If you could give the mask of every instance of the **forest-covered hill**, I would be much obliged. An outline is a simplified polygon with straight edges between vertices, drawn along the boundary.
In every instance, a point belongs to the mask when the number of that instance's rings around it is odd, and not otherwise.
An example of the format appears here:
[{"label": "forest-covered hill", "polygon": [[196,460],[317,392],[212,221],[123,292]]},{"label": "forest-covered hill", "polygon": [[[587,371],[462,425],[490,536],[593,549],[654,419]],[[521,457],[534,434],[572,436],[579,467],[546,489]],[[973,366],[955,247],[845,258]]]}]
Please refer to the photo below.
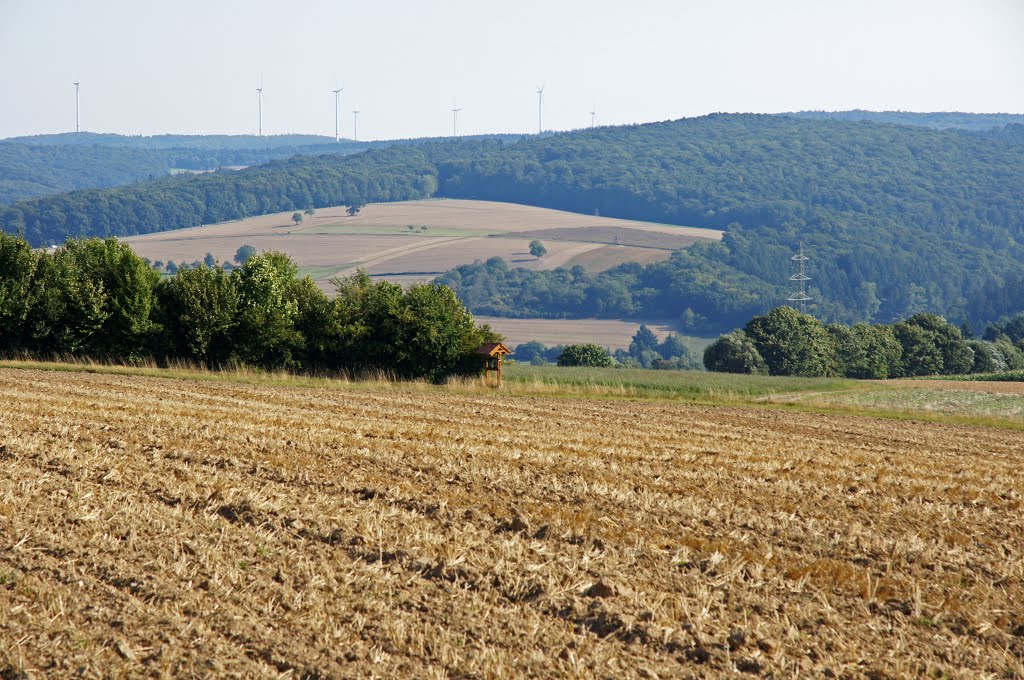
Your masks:
[{"label": "forest-covered hill", "polygon": [[1021,309],[1023,296],[1017,295],[1024,254],[1024,146],[1010,125],[997,135],[853,121],[802,119],[784,116],[719,114],[700,118],[628,127],[608,127],[504,143],[491,140],[452,140],[374,150],[352,156],[294,157],[238,172],[169,178],[101,191],[83,191],[0,208],[0,224],[7,231],[22,230],[34,244],[58,241],[69,235],[120,235],[183,227],[263,213],[312,207],[441,196],[516,202],[584,213],[726,229],[722,244],[692,246],[665,263],[646,266],[627,265],[601,274],[503,272],[499,263],[446,276],[473,309],[502,314],[564,316],[651,316],[684,318],[696,330],[728,329],[777,305],[788,294],[790,257],[801,241],[812,256],[810,272],[815,313],[830,321],[891,320],[926,310],[981,323]]},{"label": "forest-covered hill", "polygon": [[[239,137],[190,137],[168,136],[150,138],[82,133],[22,138],[18,141],[12,140],[0,141],[0,205],[81,189],[113,187],[166,176],[175,170],[207,171],[219,168],[256,165],[299,154],[351,154],[371,148],[369,144],[347,140],[311,143],[305,137],[285,136],[278,138]],[[260,139],[275,139],[276,143],[256,143]],[[167,142],[179,142],[182,146],[166,146]]]},{"label": "forest-covered hill", "polygon": [[[0,140],[0,205],[81,189],[113,187],[166,176],[173,171],[201,171],[252,166],[297,155],[349,154],[395,145],[411,145],[434,141],[432,138],[370,141],[339,140],[315,135],[178,135],[132,136],[84,132],[31,136]],[[494,135],[486,138],[514,140],[518,135]]]}]

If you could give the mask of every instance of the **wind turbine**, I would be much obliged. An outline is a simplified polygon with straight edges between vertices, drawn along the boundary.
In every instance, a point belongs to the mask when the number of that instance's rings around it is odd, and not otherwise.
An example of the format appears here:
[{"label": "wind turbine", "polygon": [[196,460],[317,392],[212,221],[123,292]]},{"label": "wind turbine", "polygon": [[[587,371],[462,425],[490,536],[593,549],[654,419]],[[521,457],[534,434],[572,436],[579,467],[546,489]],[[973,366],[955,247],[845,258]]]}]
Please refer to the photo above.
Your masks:
[{"label": "wind turbine", "polygon": [[596,121],[596,114],[597,116],[596,107],[596,103],[595,103],[591,112],[590,111],[591,119],[591,128],[595,127]]},{"label": "wind turbine", "polygon": [[262,137],[262,101],[263,83],[263,79],[261,75],[261,82],[260,86],[256,89],[258,96],[258,106],[259,120],[258,135]]},{"label": "wind turbine", "polygon": [[79,93],[80,81],[76,81],[72,84],[74,84],[76,91],[76,133],[80,132],[79,116],[80,112],[79,101]]},{"label": "wind turbine", "polygon": [[344,89],[339,87],[338,89],[332,90],[335,95],[336,102],[335,111],[335,132],[336,142],[340,141],[339,113],[340,101],[340,94]]},{"label": "wind turbine", "polygon": [[353,121],[354,119],[353,128],[353,140],[358,142],[358,119],[359,109],[357,104],[353,111]]},{"label": "wind turbine", "polygon": [[545,85],[543,84],[538,87],[537,91],[538,97],[538,134],[541,134],[543,128],[542,123],[543,96]]},{"label": "wind turbine", "polygon": [[458,107],[456,103],[453,100],[453,107],[451,110],[453,114],[453,137],[457,137],[457,119],[458,113],[463,109]]}]

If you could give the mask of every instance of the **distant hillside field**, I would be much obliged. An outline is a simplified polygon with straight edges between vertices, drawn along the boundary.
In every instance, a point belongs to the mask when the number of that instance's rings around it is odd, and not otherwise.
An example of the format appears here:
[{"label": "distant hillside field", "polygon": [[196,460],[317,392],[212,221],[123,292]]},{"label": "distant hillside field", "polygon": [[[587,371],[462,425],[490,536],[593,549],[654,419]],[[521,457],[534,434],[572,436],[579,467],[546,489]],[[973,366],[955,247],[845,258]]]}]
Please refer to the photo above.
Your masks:
[{"label": "distant hillside field", "polygon": [[[366,205],[357,216],[347,216],[344,207],[318,209],[297,225],[290,219],[294,211],[189,229],[124,238],[140,255],[154,261],[193,262],[210,253],[221,262],[231,261],[239,247],[248,243],[260,251],[279,250],[291,255],[303,271],[327,289],[330,277],[350,273],[360,266],[374,276],[404,283],[427,280],[458,265],[499,256],[518,268],[547,269],[578,264],[595,272],[626,262],[653,262],[667,259],[673,250],[701,241],[720,241],[721,231],[615,219],[505,203],[464,200],[423,200]],[[529,242],[538,237],[549,252],[539,260],[529,254]],[[592,254],[600,254],[589,266],[587,257]]]}]

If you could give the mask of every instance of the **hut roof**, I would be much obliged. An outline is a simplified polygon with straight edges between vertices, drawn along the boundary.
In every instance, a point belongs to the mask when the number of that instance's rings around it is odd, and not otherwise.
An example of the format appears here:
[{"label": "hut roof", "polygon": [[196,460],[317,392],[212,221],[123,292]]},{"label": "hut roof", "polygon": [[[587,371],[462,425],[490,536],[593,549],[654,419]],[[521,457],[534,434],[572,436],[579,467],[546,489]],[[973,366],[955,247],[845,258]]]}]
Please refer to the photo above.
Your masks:
[{"label": "hut roof", "polygon": [[486,343],[476,350],[475,353],[481,355],[494,356],[498,355],[513,354],[504,344],[499,342],[500,343]]}]

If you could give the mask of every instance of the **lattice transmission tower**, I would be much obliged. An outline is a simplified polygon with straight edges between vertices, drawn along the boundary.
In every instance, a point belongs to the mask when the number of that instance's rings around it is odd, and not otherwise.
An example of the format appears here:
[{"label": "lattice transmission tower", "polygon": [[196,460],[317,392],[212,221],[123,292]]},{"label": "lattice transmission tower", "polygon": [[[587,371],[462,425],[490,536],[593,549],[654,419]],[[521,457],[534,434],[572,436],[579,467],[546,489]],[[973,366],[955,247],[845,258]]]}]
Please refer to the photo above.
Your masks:
[{"label": "lattice transmission tower", "polygon": [[805,255],[802,246],[802,241],[799,246],[799,250],[798,254],[791,257],[791,260],[795,262],[797,267],[797,272],[792,275],[789,280],[798,283],[800,289],[788,297],[788,301],[799,303],[799,310],[802,314],[807,312],[805,312],[806,303],[814,299],[806,294],[806,282],[812,279],[805,274],[805,264],[810,258]]}]

